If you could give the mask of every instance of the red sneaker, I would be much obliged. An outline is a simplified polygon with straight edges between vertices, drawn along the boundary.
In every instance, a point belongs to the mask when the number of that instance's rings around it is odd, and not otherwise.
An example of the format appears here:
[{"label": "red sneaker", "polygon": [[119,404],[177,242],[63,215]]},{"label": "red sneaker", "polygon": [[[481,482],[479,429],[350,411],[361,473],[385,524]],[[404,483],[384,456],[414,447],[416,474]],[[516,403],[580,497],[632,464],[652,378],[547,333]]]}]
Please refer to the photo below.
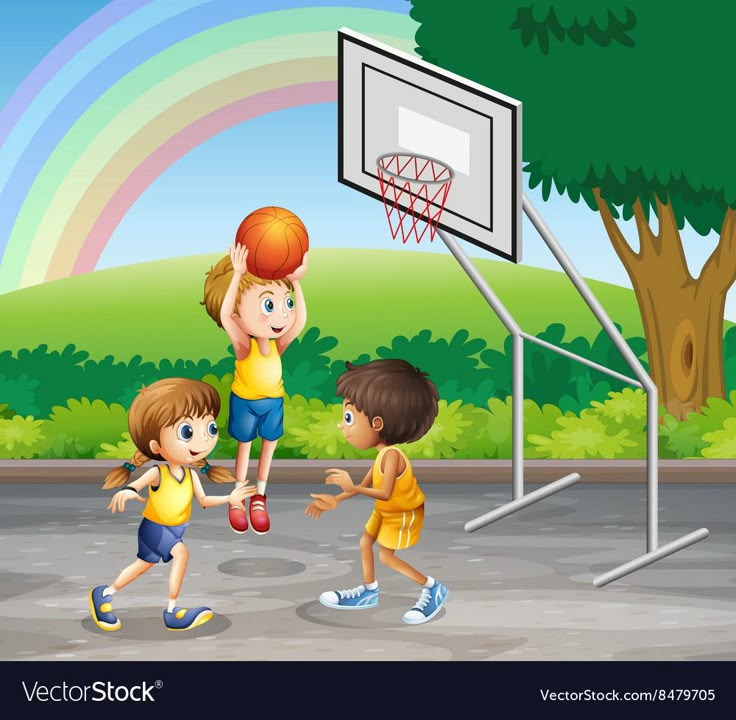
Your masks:
[{"label": "red sneaker", "polygon": [[233,531],[239,534],[245,533],[248,529],[248,522],[244,505],[239,505],[237,506],[230,506],[228,514],[230,525]]},{"label": "red sneaker", "polygon": [[266,495],[256,494],[252,496],[249,507],[250,521],[253,531],[257,534],[264,534],[268,532],[270,528],[270,522],[266,507]]}]

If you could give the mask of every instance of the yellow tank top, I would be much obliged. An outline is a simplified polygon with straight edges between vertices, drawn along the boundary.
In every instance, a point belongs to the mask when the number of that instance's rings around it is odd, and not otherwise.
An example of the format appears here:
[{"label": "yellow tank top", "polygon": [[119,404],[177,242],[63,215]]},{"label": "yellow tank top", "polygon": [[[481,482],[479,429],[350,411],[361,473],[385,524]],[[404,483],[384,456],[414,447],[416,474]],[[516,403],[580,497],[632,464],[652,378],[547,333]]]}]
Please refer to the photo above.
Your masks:
[{"label": "yellow tank top", "polygon": [[177,480],[171,472],[168,465],[159,465],[159,483],[157,487],[149,486],[148,491],[148,499],[142,513],[143,517],[162,525],[170,526],[183,524],[190,519],[193,494],[193,488],[191,472],[190,468],[183,468],[184,474],[181,481]]},{"label": "yellow tank top", "polygon": [[266,356],[261,354],[256,339],[251,337],[251,350],[245,359],[235,361],[235,372],[231,391],[240,398],[253,400],[258,399],[284,397],[281,357],[277,349],[275,340],[269,340],[270,353]]},{"label": "yellow tank top", "polygon": [[376,508],[386,512],[399,512],[416,509],[424,503],[425,497],[418,485],[408,458],[400,449],[394,446],[388,446],[380,451],[374,463],[373,468],[372,487],[380,490],[383,478],[381,466],[384,455],[388,450],[393,449],[401,453],[403,459],[406,464],[405,470],[396,478],[392,493],[388,500],[376,500]]}]

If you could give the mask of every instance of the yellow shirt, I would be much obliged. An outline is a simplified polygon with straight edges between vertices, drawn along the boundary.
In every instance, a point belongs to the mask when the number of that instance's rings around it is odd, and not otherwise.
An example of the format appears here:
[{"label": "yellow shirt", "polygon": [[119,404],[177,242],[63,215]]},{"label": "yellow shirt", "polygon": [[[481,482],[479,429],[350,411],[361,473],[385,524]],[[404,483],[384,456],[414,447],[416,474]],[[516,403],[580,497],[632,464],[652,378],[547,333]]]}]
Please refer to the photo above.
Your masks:
[{"label": "yellow shirt", "polygon": [[405,470],[396,478],[391,496],[386,500],[376,500],[375,507],[383,512],[401,512],[415,509],[423,505],[425,497],[418,485],[408,458],[400,449],[394,446],[388,446],[380,451],[374,463],[372,483],[373,488],[380,489],[383,479],[381,468],[382,461],[386,452],[391,449],[399,451],[406,465]]},{"label": "yellow shirt", "polygon": [[191,472],[190,468],[183,468],[184,474],[182,480],[177,480],[171,472],[168,465],[159,465],[159,483],[157,487],[149,486],[147,503],[142,513],[143,517],[162,525],[172,526],[183,524],[190,519],[193,494],[193,488]]},{"label": "yellow shirt", "polygon": [[235,372],[231,391],[240,398],[249,400],[284,397],[281,357],[277,349],[275,340],[269,340],[270,353],[265,356],[261,354],[256,338],[251,338],[251,346],[249,354],[244,359],[235,361]]}]

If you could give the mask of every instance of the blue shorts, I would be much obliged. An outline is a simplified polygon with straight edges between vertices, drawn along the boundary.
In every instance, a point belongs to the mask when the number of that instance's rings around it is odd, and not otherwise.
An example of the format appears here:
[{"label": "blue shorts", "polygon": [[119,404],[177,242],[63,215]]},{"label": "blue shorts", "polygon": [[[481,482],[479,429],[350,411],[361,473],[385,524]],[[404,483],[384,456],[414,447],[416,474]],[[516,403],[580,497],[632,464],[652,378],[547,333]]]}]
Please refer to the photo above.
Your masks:
[{"label": "blue shorts", "polygon": [[188,523],[171,526],[162,525],[144,517],[138,531],[138,550],[137,557],[145,562],[154,563],[161,561],[166,563],[172,560],[171,549],[182,540],[183,535]]},{"label": "blue shorts", "polygon": [[283,425],[284,407],[283,398],[267,398],[252,400],[242,398],[231,392],[230,398],[228,428],[228,432],[232,438],[242,443],[250,442],[259,436],[268,441],[278,440],[283,434]]}]

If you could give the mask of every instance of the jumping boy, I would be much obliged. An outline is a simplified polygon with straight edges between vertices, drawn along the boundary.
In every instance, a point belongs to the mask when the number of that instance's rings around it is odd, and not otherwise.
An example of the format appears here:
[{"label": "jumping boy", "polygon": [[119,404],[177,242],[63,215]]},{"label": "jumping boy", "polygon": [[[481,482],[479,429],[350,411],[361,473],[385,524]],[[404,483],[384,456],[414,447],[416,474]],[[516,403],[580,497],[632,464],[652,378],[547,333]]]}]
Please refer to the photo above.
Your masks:
[{"label": "jumping boy", "polygon": [[379,453],[371,469],[356,487],[347,471],[328,469],[326,483],[337,485],[344,491],[335,497],[314,495],[315,499],[304,513],[316,519],[325,510],[332,509],[341,501],[357,495],[364,495],[375,499],[375,506],[359,543],[363,572],[363,584],[351,589],[323,592],[319,599],[325,606],[338,609],[361,609],[378,606],[379,585],[375,579],[373,545],[378,541],[380,561],[422,586],[417,603],[402,616],[407,624],[420,624],[432,619],[444,604],[449,591],[439,581],[424,575],[396,555],[396,550],[409,548],[418,542],[423,524],[425,496],[420,489],[408,458],[396,445],[416,441],[428,432],[438,414],[438,391],[426,374],[403,360],[387,359],[359,365],[347,363],[347,371],[337,379],[337,395],[343,398],[343,417],[338,426],[348,441],[358,449],[375,448]]},{"label": "jumping boy", "polygon": [[[209,315],[226,331],[235,352],[235,371],[230,395],[228,432],[238,443],[234,476],[239,487],[247,482],[247,473],[252,441],[259,436],[263,439],[257,470],[256,485],[257,493],[252,496],[249,506],[250,525],[256,534],[265,534],[271,527],[266,505],[266,487],[271,464],[278,440],[283,434],[283,386],[281,355],[304,328],[307,316],[305,301],[300,282],[307,269],[306,253],[302,265],[284,279],[266,280],[249,273],[247,262],[248,251],[244,246],[234,244],[229,251],[206,275],[203,303]],[[229,522],[235,532],[244,533],[249,527],[244,505],[239,503],[229,508]]]}]

